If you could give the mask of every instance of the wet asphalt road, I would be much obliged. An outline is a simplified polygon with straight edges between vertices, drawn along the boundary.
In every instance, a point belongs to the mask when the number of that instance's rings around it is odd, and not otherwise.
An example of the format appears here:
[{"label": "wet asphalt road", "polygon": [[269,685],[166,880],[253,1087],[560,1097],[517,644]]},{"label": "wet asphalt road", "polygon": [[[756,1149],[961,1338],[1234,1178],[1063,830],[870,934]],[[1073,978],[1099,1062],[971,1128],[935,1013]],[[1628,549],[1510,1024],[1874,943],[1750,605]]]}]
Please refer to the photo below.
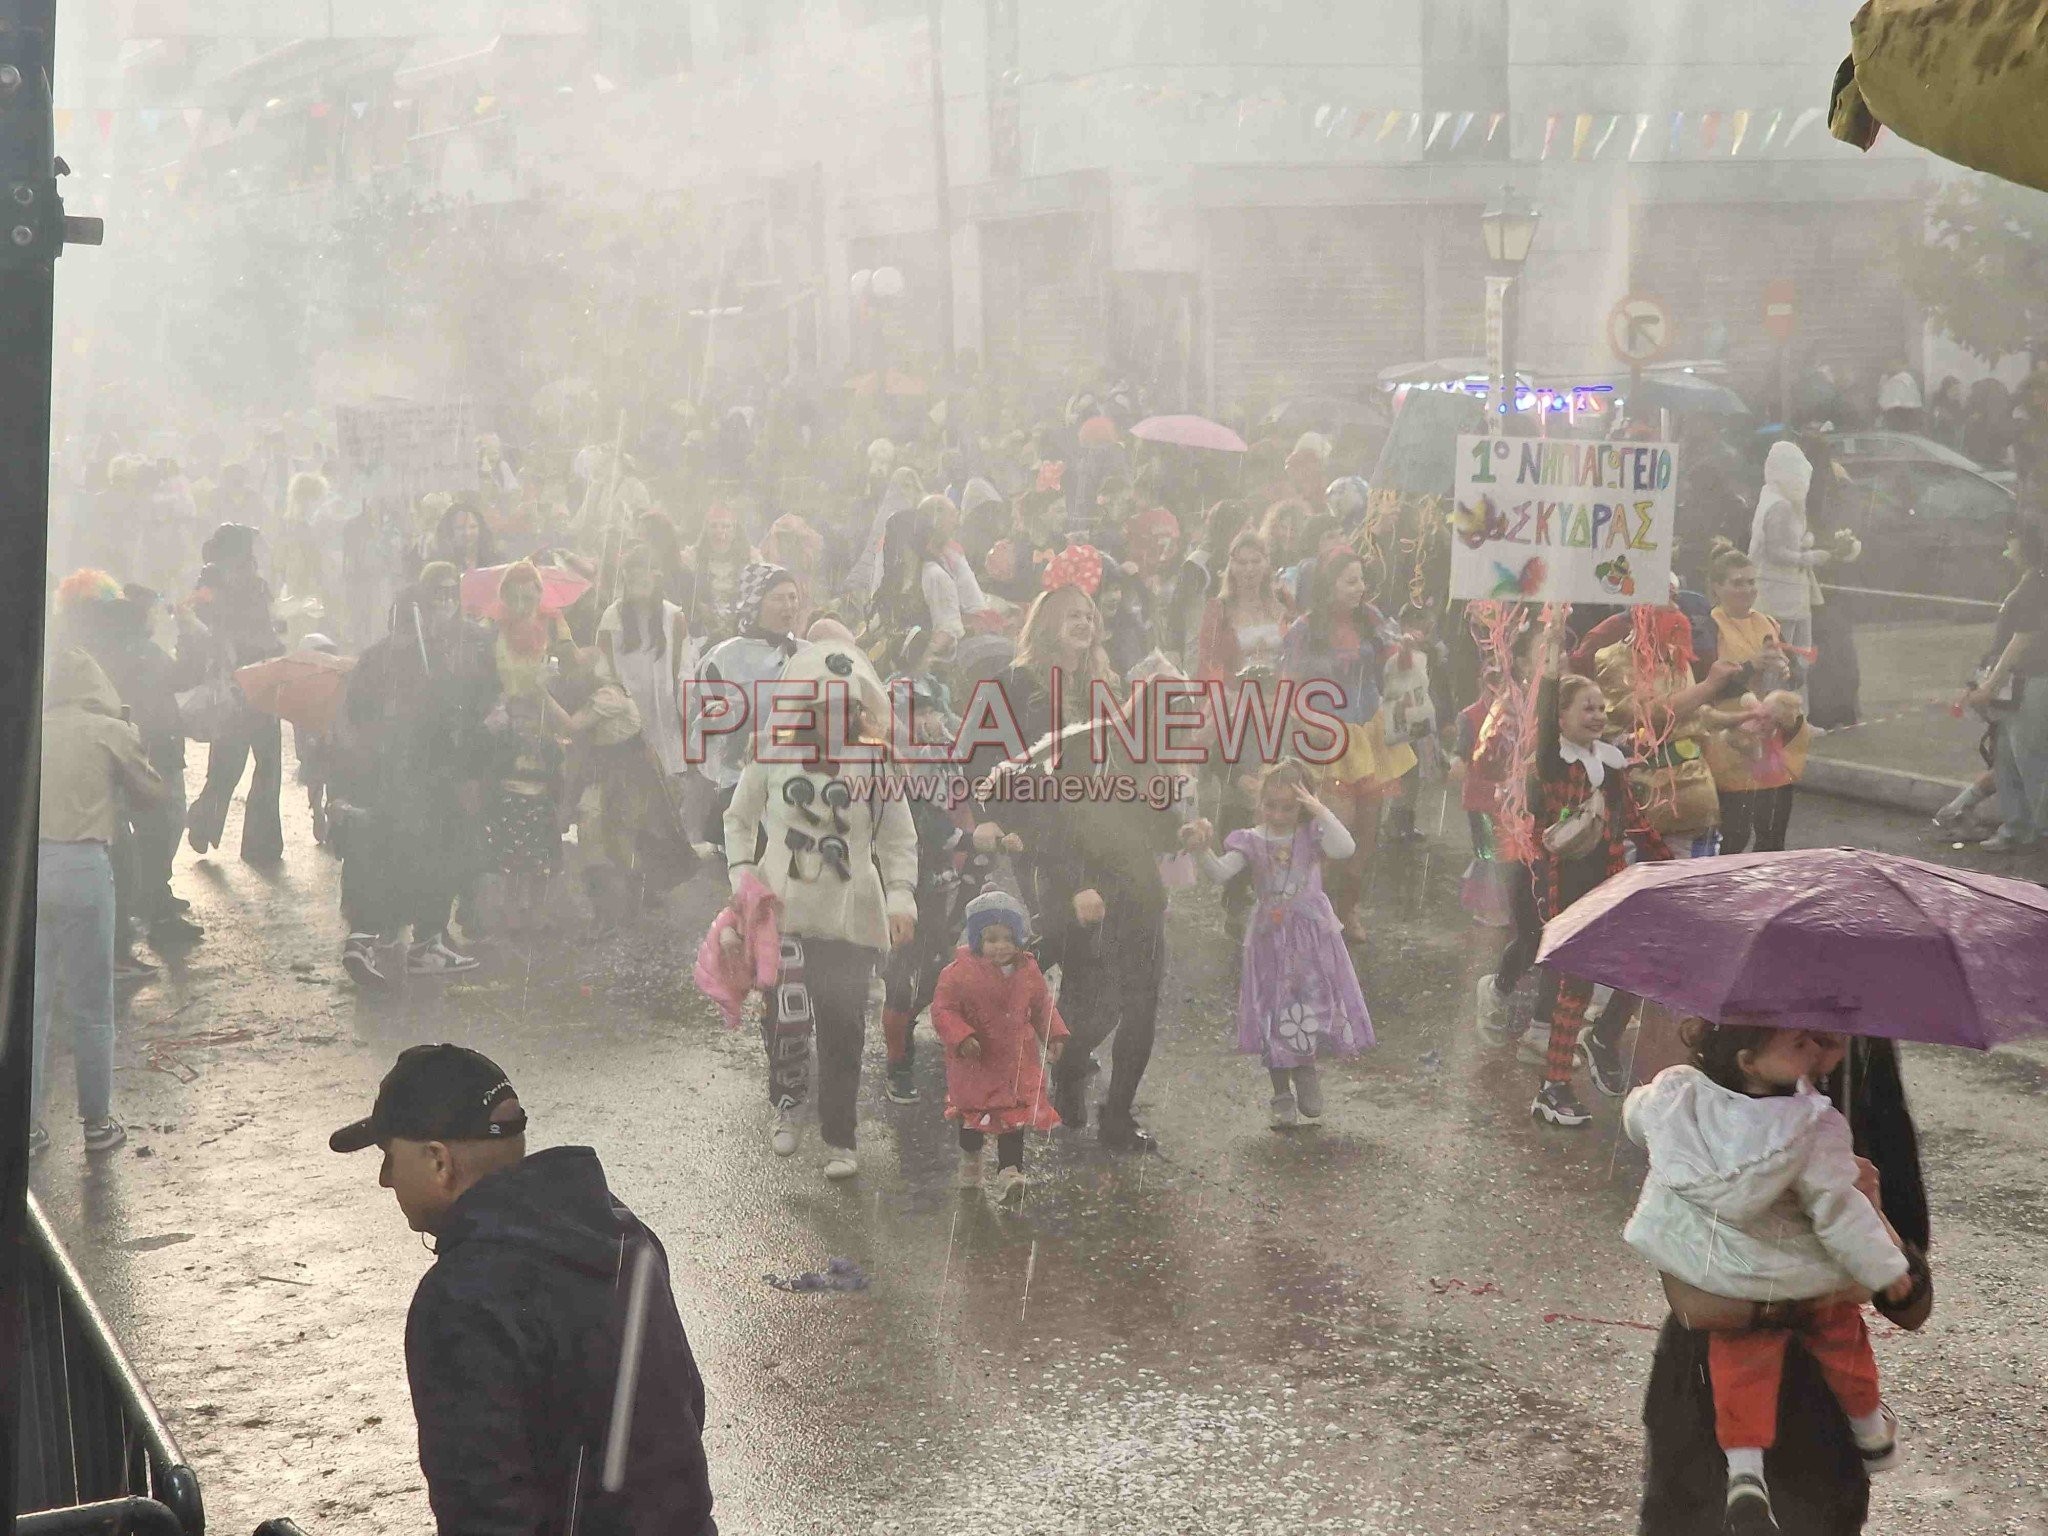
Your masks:
[{"label": "wet asphalt road", "polygon": [[[1526,1112],[1537,1071],[1484,1046],[1469,1026],[1469,997],[1499,943],[1457,909],[1461,819],[1424,849],[1382,855],[1362,973],[1381,1045],[1329,1075],[1327,1123],[1283,1137],[1265,1128],[1265,1074],[1232,1050],[1233,993],[1212,892],[1177,901],[1167,1004],[1140,1114],[1162,1137],[1163,1157],[1117,1160],[1085,1138],[1033,1142],[1034,1188],[1016,1214],[957,1193],[936,1050],[921,1057],[922,1106],[882,1098],[877,1027],[863,1097],[860,1178],[828,1187],[813,1155],[772,1159],[758,1044],[722,1030],[687,978],[715,894],[689,889],[629,938],[593,948],[564,928],[466,980],[361,998],[339,971],[336,872],[288,801],[289,858],[279,874],[181,853],[178,878],[209,938],[132,1000],[122,1026],[116,1096],[132,1145],[90,1168],[68,1122],[35,1180],[202,1478],[216,1532],[289,1513],[316,1536],[431,1530],[416,1464],[401,1347],[405,1304],[429,1259],[376,1182],[376,1156],[329,1154],[328,1131],[363,1111],[398,1048],[444,1037],[480,1047],[507,1067],[533,1119],[532,1142],[596,1145],[618,1192],[664,1236],[711,1400],[711,1451],[721,1527],[730,1533],[1149,1532],[1536,1533],[1631,1530],[1641,1444],[1636,1420],[1660,1301],[1653,1277],[1619,1240],[1643,1170],[1609,1103],[1582,1134],[1537,1128]],[[1879,1483],[1870,1530],[1892,1536],[2048,1533],[2048,1194],[2048,1050],[2030,1046],[1984,1056],[1914,1048],[1906,1069],[1925,1140],[1935,1224],[1938,1311],[1920,1336],[1877,1326],[1886,1390],[1911,1436],[1909,1461]],[[1911,819],[1808,797],[1794,816],[1794,839],[1955,857]],[[761,1278],[823,1265],[848,1255],[874,1277],[858,1296],[783,1295]]]}]

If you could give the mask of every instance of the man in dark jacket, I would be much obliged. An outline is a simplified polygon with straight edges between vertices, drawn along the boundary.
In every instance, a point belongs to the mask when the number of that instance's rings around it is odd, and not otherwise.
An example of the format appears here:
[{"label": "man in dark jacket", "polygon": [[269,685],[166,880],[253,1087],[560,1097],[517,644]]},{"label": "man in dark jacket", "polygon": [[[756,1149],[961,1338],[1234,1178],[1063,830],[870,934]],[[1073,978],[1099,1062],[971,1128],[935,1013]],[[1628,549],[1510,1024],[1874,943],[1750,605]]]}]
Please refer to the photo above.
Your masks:
[{"label": "man in dark jacket", "polygon": [[[670,1287],[666,1255],[657,1238],[609,1192],[599,1160],[589,1148],[561,1147],[525,1155],[526,1116],[502,1070],[475,1051],[442,1043],[408,1048],[383,1081],[372,1113],[329,1138],[334,1151],[383,1150],[380,1184],[392,1190],[411,1228],[436,1238],[436,1263],[421,1280],[407,1319],[406,1353],[423,1469],[439,1536],[717,1536],[704,1444],[705,1393]],[[624,1357],[638,1269],[647,1272],[638,1359],[629,1370]]]}]

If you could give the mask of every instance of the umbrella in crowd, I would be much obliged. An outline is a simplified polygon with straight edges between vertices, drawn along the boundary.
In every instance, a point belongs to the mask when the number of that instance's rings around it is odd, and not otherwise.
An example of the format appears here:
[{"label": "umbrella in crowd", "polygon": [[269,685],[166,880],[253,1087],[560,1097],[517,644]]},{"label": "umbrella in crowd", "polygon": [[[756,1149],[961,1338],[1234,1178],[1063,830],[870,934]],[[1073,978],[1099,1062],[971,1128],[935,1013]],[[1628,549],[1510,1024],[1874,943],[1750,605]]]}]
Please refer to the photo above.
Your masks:
[{"label": "umbrella in crowd", "polygon": [[[499,601],[499,588],[509,564],[468,570],[461,579],[461,599],[463,610],[472,617],[496,620],[504,617]],[[590,581],[570,571],[542,565],[539,569],[542,585],[540,612],[544,615],[558,615],[576,603],[591,586]]]},{"label": "umbrella in crowd", "polygon": [[1130,429],[1133,437],[1162,444],[1234,453],[1246,453],[1248,444],[1228,427],[1201,417],[1189,415],[1173,415],[1147,418]]},{"label": "umbrella in crowd", "polygon": [[262,713],[273,714],[309,732],[325,732],[333,727],[347,676],[355,666],[355,659],[304,648],[293,653],[240,668],[233,675],[249,705]]},{"label": "umbrella in crowd", "polygon": [[2026,882],[1859,849],[1834,848],[1636,865],[1580,900],[1547,925],[1539,962],[1649,999],[1688,1015],[1984,1049],[2025,1036],[2048,1033],[2048,987],[2042,986],[2048,945],[2048,889]]}]

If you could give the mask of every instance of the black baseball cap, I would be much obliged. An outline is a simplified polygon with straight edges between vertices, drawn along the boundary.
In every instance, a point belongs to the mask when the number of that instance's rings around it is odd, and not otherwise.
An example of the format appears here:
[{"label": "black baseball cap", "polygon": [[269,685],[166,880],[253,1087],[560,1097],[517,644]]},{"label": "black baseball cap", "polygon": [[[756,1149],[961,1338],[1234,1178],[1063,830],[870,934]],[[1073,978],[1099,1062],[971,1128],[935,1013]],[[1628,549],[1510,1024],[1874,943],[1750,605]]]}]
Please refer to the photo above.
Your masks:
[{"label": "black baseball cap", "polygon": [[[523,1134],[528,1122],[505,1072],[483,1054],[452,1044],[422,1044],[403,1051],[382,1081],[371,1115],[338,1129],[329,1139],[334,1152],[352,1153],[394,1138],[418,1141],[466,1141],[507,1138]],[[493,1112],[508,1101],[514,1106],[512,1116],[494,1119]]]}]

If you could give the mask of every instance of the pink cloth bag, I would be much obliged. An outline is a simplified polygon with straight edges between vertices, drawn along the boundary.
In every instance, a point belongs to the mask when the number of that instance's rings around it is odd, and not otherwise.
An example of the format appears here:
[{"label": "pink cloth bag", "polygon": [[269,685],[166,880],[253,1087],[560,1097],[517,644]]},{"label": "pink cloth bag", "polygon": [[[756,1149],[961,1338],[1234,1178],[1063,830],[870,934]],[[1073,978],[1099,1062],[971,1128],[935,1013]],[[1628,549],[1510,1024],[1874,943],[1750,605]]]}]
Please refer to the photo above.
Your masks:
[{"label": "pink cloth bag", "polygon": [[[699,991],[717,1005],[727,1028],[738,1029],[745,999],[752,990],[769,991],[777,984],[780,963],[779,926],[780,902],[752,870],[744,871],[732,902],[717,915],[700,946],[694,965],[694,979]],[[741,943],[729,948],[724,942],[726,932],[738,933]]]}]

